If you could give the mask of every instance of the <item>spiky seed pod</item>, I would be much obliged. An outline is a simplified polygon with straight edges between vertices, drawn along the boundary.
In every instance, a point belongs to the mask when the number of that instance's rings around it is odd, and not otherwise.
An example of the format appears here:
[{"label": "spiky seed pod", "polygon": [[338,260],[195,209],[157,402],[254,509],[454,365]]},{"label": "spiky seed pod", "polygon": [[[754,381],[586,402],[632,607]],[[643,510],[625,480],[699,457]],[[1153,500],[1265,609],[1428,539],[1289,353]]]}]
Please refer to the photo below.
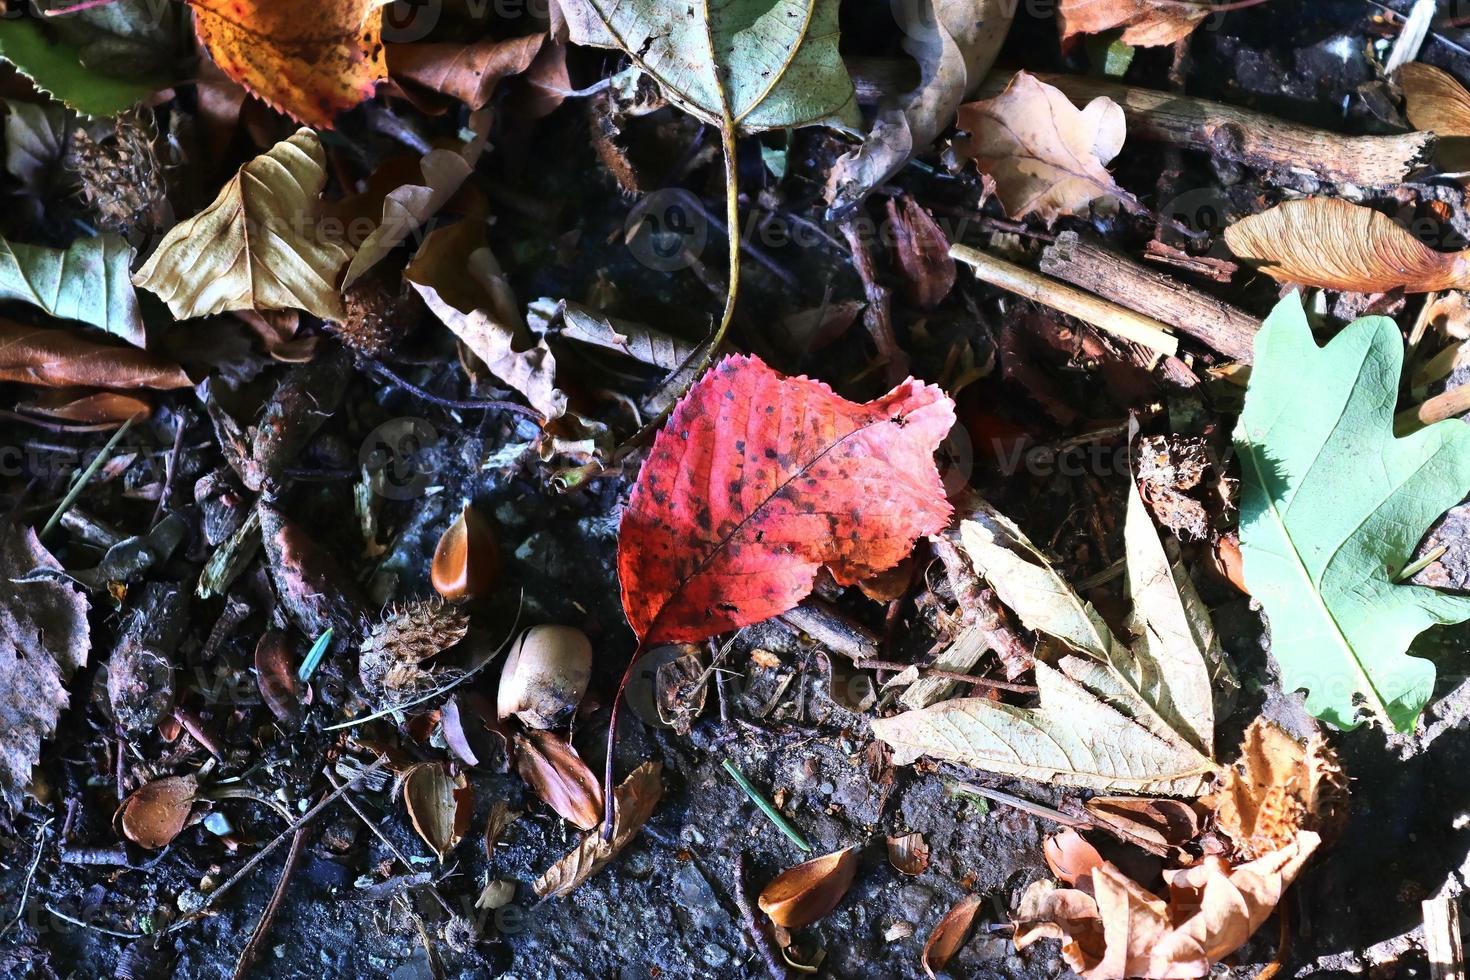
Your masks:
[{"label": "spiky seed pod", "polygon": [[114,120],[114,133],[99,140],[80,128],[73,135],[65,163],[77,175],[82,194],[101,229],[126,235],[135,231],[144,234],[157,230],[155,226],[166,191],[164,171],[154,150],[156,127],[150,110],[141,110],[121,114]]},{"label": "spiky seed pod", "polygon": [[390,289],[379,276],[368,276],[349,287],[344,294],[345,317],[340,321],[329,321],[328,327],[347,346],[369,356],[381,355],[405,338],[418,321],[420,312],[419,300],[411,291]]},{"label": "spiky seed pod", "polygon": [[469,617],[466,612],[437,598],[414,601],[389,611],[380,623],[372,628],[360,648],[359,675],[365,687],[372,693],[402,691],[416,688],[430,673],[421,666],[422,662],[454,646],[464,638],[469,628]]}]

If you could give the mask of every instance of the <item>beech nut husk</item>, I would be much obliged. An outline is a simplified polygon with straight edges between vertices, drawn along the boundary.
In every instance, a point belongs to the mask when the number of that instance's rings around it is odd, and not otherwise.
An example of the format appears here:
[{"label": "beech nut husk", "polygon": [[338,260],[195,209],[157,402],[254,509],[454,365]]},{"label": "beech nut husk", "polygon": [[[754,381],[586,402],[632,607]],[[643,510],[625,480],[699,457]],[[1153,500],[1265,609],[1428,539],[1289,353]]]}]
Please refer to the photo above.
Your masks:
[{"label": "beech nut husk", "polygon": [[490,524],[470,504],[465,504],[458,519],[444,532],[436,547],[431,566],[431,582],[436,591],[445,599],[452,602],[480,600],[489,596],[499,584],[502,570],[498,544]]},{"label": "beech nut husk", "polygon": [[547,729],[559,727],[571,719],[586,692],[590,679],[592,652],[590,641],[581,630],[569,626],[544,625],[530,628],[517,640],[503,667],[497,697],[497,716],[502,719],[514,715],[530,728]]},{"label": "beech nut husk", "polygon": [[758,904],[775,925],[785,929],[796,929],[808,926],[826,916],[838,905],[849,889],[854,879],[858,864],[857,848],[850,847],[794,866],[784,871],[768,884],[759,895]]}]

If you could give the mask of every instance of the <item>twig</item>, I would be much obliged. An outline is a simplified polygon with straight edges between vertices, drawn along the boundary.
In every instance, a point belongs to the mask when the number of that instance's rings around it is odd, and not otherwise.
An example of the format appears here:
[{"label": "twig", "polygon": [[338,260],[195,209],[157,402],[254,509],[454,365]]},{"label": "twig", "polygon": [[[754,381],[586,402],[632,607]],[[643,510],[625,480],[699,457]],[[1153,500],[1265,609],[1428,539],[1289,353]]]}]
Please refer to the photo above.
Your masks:
[{"label": "twig", "polygon": [[1260,321],[1229,304],[1197,290],[1180,281],[1092,243],[1081,240],[1076,232],[1064,232],[1041,254],[1040,271],[1174,327],[1230,357],[1250,364],[1252,357],[1254,335],[1260,328]]},{"label": "twig", "polygon": [[[411,861],[386,835],[372,818],[366,814],[351,793],[344,793],[343,799],[359,818],[388,849],[406,870],[413,874],[414,867]],[[452,916],[453,910],[434,885],[430,884],[427,886],[445,912]],[[323,770],[326,777],[334,788],[338,788],[339,784],[333,772],[329,766]]]},{"label": "twig", "polygon": [[[1036,686],[1009,682],[980,677],[960,672],[926,667],[921,665],[917,668],[922,675],[951,680],[966,684],[984,686],[1003,691],[1026,694],[1034,694],[1038,690]],[[884,660],[864,660],[854,664],[855,668],[899,671],[904,670],[913,665]]]},{"label": "twig", "polygon": [[1422,901],[1424,943],[1432,980],[1463,980],[1467,977],[1461,915],[1459,900],[1454,896]]},{"label": "twig", "polygon": [[821,599],[811,598],[778,617],[781,621],[808,635],[822,645],[854,660],[876,658],[879,654],[880,642],[877,635]]},{"label": "twig", "polygon": [[1423,427],[1470,412],[1470,384],[1458,386],[1428,399],[1419,405],[1399,413],[1395,418],[1394,430],[1396,435],[1403,436]]},{"label": "twig", "polygon": [[20,921],[25,912],[30,887],[43,852],[45,848],[46,833],[52,822],[52,818],[47,818],[38,828],[34,850],[33,857],[24,879],[24,884],[17,907],[16,915],[4,929],[0,929],[0,936],[4,935]]},{"label": "twig", "polygon": [[238,960],[233,975],[233,980],[241,980],[251,968],[258,956],[260,947],[272,924],[281,904],[290,880],[299,861],[307,834],[307,828],[302,827],[295,832],[276,886]]},{"label": "twig", "polygon": [[789,973],[771,937],[762,925],[748,899],[746,889],[746,852],[742,850],[735,853],[733,895],[747,930],[774,980],[787,980]]},{"label": "twig", "polygon": [[871,251],[855,223],[848,221],[840,226],[850,248],[853,265],[862,283],[867,303],[863,313],[864,323],[885,366],[889,383],[896,384],[909,374],[910,359],[898,344],[892,327],[890,293],[879,281]]},{"label": "twig", "polygon": [[1071,827],[1092,826],[1092,821],[1070,816],[1057,809],[1022,798],[1005,792],[969,782],[959,782],[954,785],[956,789],[993,800],[1042,818]]},{"label": "twig", "polygon": [[166,931],[170,933],[177,931],[198,920],[229,891],[292,834],[307,825],[351,787],[386,764],[389,759],[385,754],[371,765],[363,769],[349,781],[336,789],[295,821],[245,863],[239,870],[206,897],[202,905],[195,911],[173,923]]},{"label": "twig", "polygon": [[156,526],[162,519],[171,496],[178,466],[178,459],[181,452],[185,426],[185,416],[181,411],[177,416],[173,445],[165,459],[165,475],[158,502],[150,526]]},{"label": "twig", "polygon": [[77,478],[44,526],[39,536],[43,537],[52,530],[64,514],[80,495],[88,482],[105,463],[120,440],[132,426],[132,419],[128,418],[116,431],[89,465]]},{"label": "twig", "polygon": [[1178,354],[1178,340],[1164,323],[1061,283],[968,246],[953,245],[949,254],[970,266],[981,281],[1061,311],[1118,336],[1169,356]]},{"label": "twig", "polygon": [[442,407],[458,410],[496,410],[512,412],[532,419],[543,424],[546,420],[538,410],[511,401],[501,400],[471,399],[467,400],[451,399],[436,395],[409,381],[380,361],[365,358],[361,361],[368,369],[423,400]]},{"label": "twig", "polygon": [[132,940],[144,938],[144,934],[111,929],[81,920],[59,910],[49,903],[44,906],[49,913],[69,923],[94,931],[119,938]]},{"label": "twig", "polygon": [[724,759],[722,765],[748,797],[778,828],[804,852],[809,852],[813,849],[805,839],[751,783],[729,759]]}]

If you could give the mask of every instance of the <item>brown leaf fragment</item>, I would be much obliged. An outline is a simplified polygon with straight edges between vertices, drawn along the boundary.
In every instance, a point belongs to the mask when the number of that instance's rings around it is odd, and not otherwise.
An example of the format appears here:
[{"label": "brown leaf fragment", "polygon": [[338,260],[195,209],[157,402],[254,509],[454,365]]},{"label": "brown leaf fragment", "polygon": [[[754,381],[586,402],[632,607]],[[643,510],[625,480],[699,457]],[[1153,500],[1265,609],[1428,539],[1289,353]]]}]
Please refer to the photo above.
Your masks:
[{"label": "brown leaf fragment", "polygon": [[1446,253],[1435,251],[1386,216],[1374,210],[1334,198],[1319,197],[1286,202],[1227,227],[1224,235],[1231,252],[1279,281],[1350,292],[1375,293],[1400,288],[1413,294],[1470,286],[1470,252]]},{"label": "brown leaf fragment", "polygon": [[464,102],[471,109],[479,109],[487,104],[501,80],[527,71],[547,38],[543,35],[529,35],[505,40],[485,39],[470,45],[448,42],[387,44],[387,63],[389,76],[399,82],[408,82]]},{"label": "brown leaf fragment", "polygon": [[1058,9],[1058,21],[1064,43],[1079,34],[1096,34],[1124,28],[1120,39],[1124,44],[1136,46],[1152,46],[1171,45],[1190,35],[1212,13],[1210,1],[1182,2],[1178,0],[1062,0]]},{"label": "brown leaf fragment", "polygon": [[888,221],[892,228],[893,251],[902,279],[904,293],[909,302],[923,309],[933,309],[951,292],[956,278],[955,261],[949,255],[950,244],[944,232],[929,213],[908,195],[901,195],[901,206],[891,198],[886,203]]},{"label": "brown leaf fragment", "polygon": [[1105,166],[1123,147],[1127,127],[1121,106],[1101,96],[1079,111],[1060,90],[1024,71],[1016,74],[1000,96],[960,106],[957,124],[971,135],[957,143],[958,152],[973,159],[980,171],[996,180],[996,195],[1012,219],[1035,213],[1049,224],[1062,215],[1085,216],[1092,201],[1109,195],[1132,200],[1115,182]]},{"label": "brown leaf fragment", "polygon": [[247,430],[252,456],[245,462],[242,478],[250,489],[258,491],[277,487],[285,472],[312,441],[322,426],[336,410],[345,392],[349,374],[349,359],[340,353],[293,367],[267,400],[256,423]]},{"label": "brown leaf fragment", "polygon": [[1420,62],[1409,62],[1400,67],[1396,76],[1405,96],[1405,112],[1415,130],[1433,132],[1442,137],[1470,137],[1470,92],[1452,75],[1442,69]]},{"label": "brown leaf fragment", "polygon": [[193,384],[178,365],[141,349],[96,341],[80,330],[57,326],[27,326],[0,318],[0,380],[52,387],[83,386],[122,390],[142,388],[166,390],[188,387]]},{"label": "brown leaf fragment", "polygon": [[434,850],[442,862],[465,835],[473,812],[473,792],[462,774],[451,775],[447,764],[434,762],[413,765],[401,778],[404,804],[415,829],[423,840]]},{"label": "brown leaf fragment", "polygon": [[18,411],[84,424],[120,424],[130,419],[138,423],[152,414],[152,405],[142,397],[118,392],[88,390],[83,388],[43,389],[16,406]]},{"label": "brown leaf fragment", "polygon": [[192,775],[166,777],[146,783],[128,796],[117,810],[117,819],[123,834],[130,840],[146,849],[158,849],[172,842],[185,826],[198,793],[197,779]]},{"label": "brown leaf fragment", "polygon": [[1245,732],[1239,762],[1229,770],[1219,790],[1201,801],[1215,809],[1217,826],[1229,837],[1239,855],[1249,860],[1281,848],[1305,831],[1317,832],[1329,840],[1339,832],[1347,816],[1348,786],[1336,753],[1316,734],[1303,745],[1276,724],[1258,717]]},{"label": "brown leaf fragment", "polygon": [[32,769],[39,760],[41,741],[50,736],[69,700],[66,685],[75,671],[86,664],[91,642],[87,617],[88,605],[84,595],[63,578],[31,579],[37,569],[61,573],[61,566],[40,543],[33,529],[7,524],[0,525],[0,593],[0,796],[11,811],[18,810],[31,780]]},{"label": "brown leaf fragment", "polygon": [[510,810],[507,804],[502,800],[497,800],[491,807],[483,837],[483,843],[487,858],[494,860],[494,847],[504,832],[522,816],[521,811]]},{"label": "brown leaf fragment", "polygon": [[1092,870],[1103,864],[1104,860],[1093,845],[1072,828],[1067,828],[1048,837],[1043,844],[1043,857],[1054,875],[1069,886],[1075,886],[1079,880],[1090,879]]},{"label": "brown leaf fragment", "polygon": [[302,706],[300,686],[287,634],[279,630],[268,630],[260,637],[255,650],[255,663],[258,686],[264,703],[279,720],[293,729],[299,726],[302,718]]},{"label": "brown leaf fragment", "polygon": [[524,735],[517,735],[514,740],[517,772],[536,795],[562,817],[580,829],[589,830],[598,826],[602,818],[603,796],[598,780],[570,743],[548,731],[530,730]]},{"label": "brown leaf fragment", "polygon": [[449,602],[473,601],[488,598],[499,584],[501,576],[501,562],[497,540],[490,523],[466,501],[458,518],[446,529],[436,546],[430,569],[431,582],[438,593]]},{"label": "brown leaf fragment", "polygon": [[600,827],[588,833],[577,847],[560,859],[533,883],[533,890],[539,898],[557,897],[568,893],[600,871],[633,839],[649,818],[662,795],[661,763],[648,762],[641,765],[616,788],[613,827],[610,840],[605,840]]},{"label": "brown leaf fragment", "polygon": [[829,914],[841,901],[851,886],[858,866],[858,853],[856,847],[849,847],[802,863],[787,869],[766,885],[759,895],[758,904],[775,925],[785,929],[798,929],[810,925]]},{"label": "brown leaf fragment", "polygon": [[1134,797],[1095,797],[1085,802],[1085,807],[1098,824],[1120,838],[1160,856],[1168,856],[1197,837],[1201,827],[1201,812],[1193,803],[1173,799]]},{"label": "brown leaf fragment", "polygon": [[916,876],[923,873],[928,868],[930,857],[930,849],[922,834],[916,831],[905,835],[887,837],[887,851],[890,864],[902,874]]},{"label": "brown leaf fragment", "polygon": [[943,971],[951,959],[963,946],[970,934],[972,926],[982,904],[982,897],[978,895],[969,895],[957,902],[940,920],[931,931],[922,952],[921,963],[927,976],[934,980],[937,971]]},{"label": "brown leaf fragment", "polygon": [[1206,976],[1212,966],[1242,946],[1275,908],[1281,897],[1320,842],[1317,834],[1304,831],[1292,842],[1249,863],[1234,867],[1218,856],[1207,856],[1193,867],[1163,872],[1169,891],[1164,899],[1146,890],[1108,862],[1091,871],[1091,891],[1058,888],[1050,882],[1036,881],[1025,891],[1015,918],[1015,944],[1018,951],[1045,937],[1061,940],[1064,961],[1086,980],[1111,980],[1122,977],[1163,978]]}]

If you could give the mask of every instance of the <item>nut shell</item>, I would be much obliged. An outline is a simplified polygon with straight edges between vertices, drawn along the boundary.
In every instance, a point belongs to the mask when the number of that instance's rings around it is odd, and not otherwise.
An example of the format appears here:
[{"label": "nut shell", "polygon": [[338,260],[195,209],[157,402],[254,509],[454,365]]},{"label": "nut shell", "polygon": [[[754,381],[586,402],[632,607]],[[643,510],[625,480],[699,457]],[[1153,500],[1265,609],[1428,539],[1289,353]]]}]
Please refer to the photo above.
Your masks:
[{"label": "nut shell", "polygon": [[545,625],[533,627],[522,634],[509,655],[502,670],[497,702],[497,714],[502,719],[514,715],[530,728],[541,729],[557,728],[570,720],[586,691],[590,680],[592,653],[590,641],[581,630],[569,626]]},{"label": "nut shell", "polygon": [[452,602],[472,601],[486,598],[499,586],[502,570],[498,544],[490,524],[473,508],[466,504],[457,520],[444,533],[436,547],[431,566],[431,581],[436,591],[445,599]]}]

